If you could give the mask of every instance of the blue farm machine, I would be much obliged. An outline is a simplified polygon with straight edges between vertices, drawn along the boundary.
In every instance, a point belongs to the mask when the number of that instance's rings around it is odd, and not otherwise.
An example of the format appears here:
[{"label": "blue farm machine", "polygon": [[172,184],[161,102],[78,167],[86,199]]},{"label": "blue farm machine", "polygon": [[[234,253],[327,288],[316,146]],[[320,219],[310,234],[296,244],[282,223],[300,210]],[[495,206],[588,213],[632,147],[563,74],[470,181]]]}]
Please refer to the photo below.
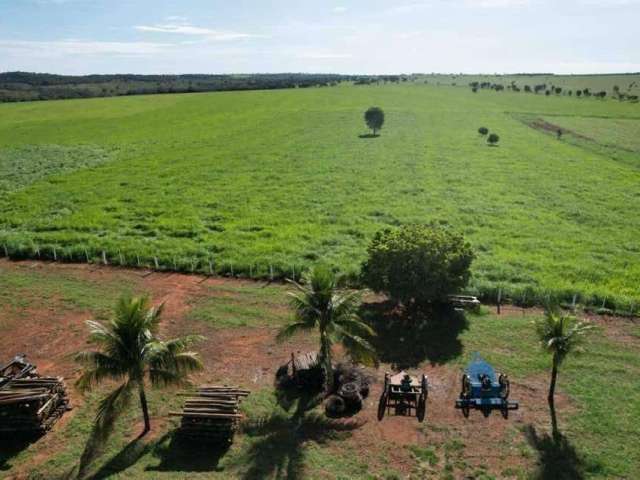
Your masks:
[{"label": "blue farm machine", "polygon": [[504,418],[508,418],[509,411],[518,409],[518,402],[509,400],[510,388],[510,383],[507,375],[497,374],[493,367],[476,353],[473,359],[464,372],[462,378],[462,385],[460,397],[456,402],[456,408],[461,409],[465,417],[468,417],[471,409],[481,410],[485,417],[489,416],[492,410],[500,410]]}]

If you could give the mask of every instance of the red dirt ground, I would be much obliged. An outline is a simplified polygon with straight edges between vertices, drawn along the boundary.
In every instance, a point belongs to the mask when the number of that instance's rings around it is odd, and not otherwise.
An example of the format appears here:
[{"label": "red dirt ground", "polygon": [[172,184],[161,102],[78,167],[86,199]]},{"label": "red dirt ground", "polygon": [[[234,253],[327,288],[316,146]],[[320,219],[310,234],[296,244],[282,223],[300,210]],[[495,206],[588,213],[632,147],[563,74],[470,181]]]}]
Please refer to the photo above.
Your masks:
[{"label": "red dirt ground", "polygon": [[[377,401],[381,392],[381,382],[375,384],[363,410],[356,418],[364,424],[346,441],[349,449],[383,471],[391,469],[402,473],[424,475],[430,471],[416,471],[417,464],[406,446],[414,445],[433,448],[441,459],[435,469],[444,467],[443,458],[448,457],[450,462],[462,462],[465,473],[484,466],[500,479],[507,468],[529,468],[534,460],[523,455],[519,447],[524,441],[520,429],[533,424],[537,429],[548,430],[548,411],[546,405],[546,378],[527,379],[527,384],[514,383],[512,388],[523,408],[512,413],[507,421],[497,412],[486,419],[478,412],[471,412],[470,419],[464,419],[461,413],[452,408],[457,397],[460,372],[449,366],[427,366],[422,370],[428,375],[431,386],[425,424],[419,424],[414,417],[386,417],[381,423],[376,420]],[[287,359],[291,351],[313,349],[313,344],[309,338],[296,338],[294,343],[275,343],[275,328],[250,328],[216,329],[209,324],[188,318],[189,299],[207,294],[207,286],[222,283],[239,287],[249,282],[231,279],[207,278],[191,275],[146,272],[85,265],[52,264],[37,262],[9,262],[1,260],[2,269],[19,271],[24,269],[71,274],[76,278],[94,281],[122,279],[149,292],[156,301],[164,301],[166,306],[162,334],[168,336],[192,333],[205,335],[208,339],[197,347],[207,368],[193,380],[199,383],[221,381],[239,384],[254,390],[272,385],[275,369]],[[28,307],[17,314],[0,312],[6,325],[0,353],[0,360],[24,351],[43,374],[60,375],[67,379],[73,405],[80,405],[83,399],[72,386],[79,371],[71,356],[86,346],[86,330],[83,322],[91,317],[91,312],[56,308],[56,299],[45,299],[41,305]],[[44,451],[54,455],[57,446],[47,443],[48,435],[39,441],[44,443]],[[465,445],[459,454],[446,447],[454,440]],[[571,407],[562,395],[557,402],[561,413]],[[370,372],[380,381],[387,366],[383,364],[379,370]],[[72,412],[53,428],[58,429],[72,417]],[[38,455],[37,461],[45,462],[47,454]],[[345,449],[342,442],[334,448]],[[28,343],[23,335],[30,333]]]}]

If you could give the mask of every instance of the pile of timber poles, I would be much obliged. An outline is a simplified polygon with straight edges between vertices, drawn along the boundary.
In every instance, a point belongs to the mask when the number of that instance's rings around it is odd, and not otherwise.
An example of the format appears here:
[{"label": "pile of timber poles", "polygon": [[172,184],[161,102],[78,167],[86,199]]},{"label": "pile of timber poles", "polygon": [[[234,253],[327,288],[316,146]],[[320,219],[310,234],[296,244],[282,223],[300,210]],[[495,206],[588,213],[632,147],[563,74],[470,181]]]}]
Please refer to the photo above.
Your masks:
[{"label": "pile of timber poles", "polygon": [[239,408],[240,401],[248,396],[250,392],[233,386],[215,386],[203,385],[198,388],[196,392],[182,392],[178,395],[187,396],[182,412],[170,412],[170,416],[176,416],[181,417],[180,434],[186,437],[207,438],[219,443],[230,443],[242,417]]},{"label": "pile of timber poles", "polygon": [[69,407],[69,402],[64,381],[61,377],[42,377],[38,375],[34,366],[25,362],[23,357],[17,357],[10,363],[0,373],[1,384],[0,389],[0,433],[7,433],[18,432],[30,434],[38,434],[43,433],[50,429],[55,422]]}]

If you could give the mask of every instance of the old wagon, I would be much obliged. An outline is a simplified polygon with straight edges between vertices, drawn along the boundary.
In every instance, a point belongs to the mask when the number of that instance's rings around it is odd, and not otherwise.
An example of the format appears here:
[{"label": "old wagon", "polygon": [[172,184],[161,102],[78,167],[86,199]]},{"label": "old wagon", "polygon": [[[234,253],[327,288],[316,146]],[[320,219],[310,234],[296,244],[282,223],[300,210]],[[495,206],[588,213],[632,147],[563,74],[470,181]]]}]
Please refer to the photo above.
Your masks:
[{"label": "old wagon", "polygon": [[495,409],[499,410],[506,419],[510,410],[518,409],[519,403],[509,400],[510,388],[510,383],[507,375],[496,373],[493,367],[476,353],[473,359],[466,369],[462,376],[460,397],[456,402],[456,408],[461,409],[465,417],[468,417],[471,409],[479,409],[486,417]]},{"label": "old wagon", "polygon": [[420,378],[412,376],[403,371],[392,376],[388,371],[385,375],[383,390],[379,401],[378,410],[378,420],[382,420],[386,412],[387,414],[393,411],[396,415],[411,416],[415,415],[420,423],[424,420],[426,413],[426,404],[428,393],[428,380],[426,375],[422,374]]}]

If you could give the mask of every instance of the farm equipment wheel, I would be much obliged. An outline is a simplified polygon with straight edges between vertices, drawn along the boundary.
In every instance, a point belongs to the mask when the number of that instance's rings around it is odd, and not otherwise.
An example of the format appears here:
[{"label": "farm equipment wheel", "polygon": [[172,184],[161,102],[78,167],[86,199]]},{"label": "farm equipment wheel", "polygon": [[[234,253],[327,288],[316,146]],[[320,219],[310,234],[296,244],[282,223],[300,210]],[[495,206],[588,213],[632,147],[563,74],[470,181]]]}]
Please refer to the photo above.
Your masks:
[{"label": "farm equipment wheel", "polygon": [[422,392],[425,396],[428,395],[428,378],[423,373],[421,380],[421,384]]},{"label": "farm equipment wheel", "polygon": [[387,407],[388,395],[386,388],[385,390],[382,394],[379,401],[377,416],[377,417],[380,422],[383,418]]},{"label": "farm equipment wheel", "polygon": [[499,379],[499,383],[501,388],[500,393],[502,399],[506,401],[508,399],[510,392],[510,383],[507,375],[501,374],[500,373]]},{"label": "farm equipment wheel", "polygon": [[460,398],[466,399],[470,397],[471,389],[471,384],[469,376],[467,374],[463,374],[462,379],[462,386],[461,391]]},{"label": "farm equipment wheel", "polygon": [[416,414],[419,422],[423,422],[426,414],[426,399],[427,397],[426,393],[423,393],[419,396],[416,410]]},{"label": "farm equipment wheel", "polygon": [[346,406],[345,402],[343,398],[337,395],[331,395],[327,400],[325,406],[325,412],[330,418],[334,417],[338,417],[342,415],[346,410]]},{"label": "farm equipment wheel", "polygon": [[502,415],[504,419],[508,419],[509,415],[509,405],[507,401],[505,400],[502,405],[501,410]]}]

